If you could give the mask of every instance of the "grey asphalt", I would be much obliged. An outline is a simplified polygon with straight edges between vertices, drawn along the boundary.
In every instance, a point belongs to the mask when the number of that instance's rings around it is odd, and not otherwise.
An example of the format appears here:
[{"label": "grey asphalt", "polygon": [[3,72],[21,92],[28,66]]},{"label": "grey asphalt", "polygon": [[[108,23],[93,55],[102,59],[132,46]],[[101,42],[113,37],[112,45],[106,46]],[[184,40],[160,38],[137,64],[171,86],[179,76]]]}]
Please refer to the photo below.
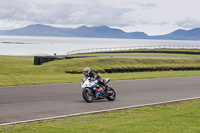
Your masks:
[{"label": "grey asphalt", "polygon": [[42,85],[24,86],[4,87],[0,87],[0,124],[4,123],[20,121],[50,117],[64,115],[86,112],[93,111],[123,107],[161,102],[188,98],[199,97],[200,95],[200,77],[188,77],[184,78],[174,78],[152,79],[132,80],[116,81],[112,81],[108,84],[116,90],[117,96],[116,100],[112,102],[105,99],[96,101],[92,103],[86,103],[83,99],[81,94],[80,83],[59,84],[53,85]]}]

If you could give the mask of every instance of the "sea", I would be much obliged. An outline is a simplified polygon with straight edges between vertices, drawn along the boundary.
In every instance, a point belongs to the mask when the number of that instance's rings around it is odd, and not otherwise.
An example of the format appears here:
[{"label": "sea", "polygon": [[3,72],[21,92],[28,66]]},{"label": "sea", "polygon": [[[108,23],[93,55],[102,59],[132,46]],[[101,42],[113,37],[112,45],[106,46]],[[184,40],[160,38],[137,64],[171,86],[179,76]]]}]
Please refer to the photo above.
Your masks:
[{"label": "sea", "polygon": [[154,45],[161,46],[198,46],[196,47],[200,49],[200,41],[194,41],[172,40],[158,40],[136,39],[124,39],[102,38],[88,38],[66,37],[42,37],[22,36],[0,36],[0,55],[19,56],[34,56],[38,55],[47,56],[56,54],[57,55],[67,55],[70,51],[86,49],[110,48],[119,47],[127,47],[148,46],[156,46]]}]

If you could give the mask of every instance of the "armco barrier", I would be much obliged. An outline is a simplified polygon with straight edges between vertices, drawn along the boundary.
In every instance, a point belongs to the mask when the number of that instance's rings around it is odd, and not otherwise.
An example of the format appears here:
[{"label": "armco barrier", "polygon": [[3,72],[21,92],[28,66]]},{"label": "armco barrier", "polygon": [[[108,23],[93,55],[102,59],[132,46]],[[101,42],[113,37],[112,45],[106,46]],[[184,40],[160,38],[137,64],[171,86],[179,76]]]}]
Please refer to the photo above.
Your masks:
[{"label": "armco barrier", "polygon": [[200,54],[200,52],[196,52],[182,51],[158,51],[150,50],[148,51],[116,51],[102,52],[100,53],[163,53],[178,54],[196,54],[196,55]]},{"label": "armco barrier", "polygon": [[[88,53],[99,52],[104,53],[102,52],[107,52],[114,51],[112,52],[120,51],[125,50],[123,51],[133,50],[146,49],[150,50],[157,49],[200,49],[200,45],[194,45],[196,46],[188,45],[152,45],[148,46],[135,46],[121,47],[117,47],[101,48],[85,49],[83,49],[71,51],[68,52],[67,55],[77,54]],[[171,53],[175,51],[170,51]],[[138,52],[142,52],[142,51],[140,51]],[[143,53],[144,52],[146,51],[143,51]],[[162,52],[164,52],[163,50]]]}]

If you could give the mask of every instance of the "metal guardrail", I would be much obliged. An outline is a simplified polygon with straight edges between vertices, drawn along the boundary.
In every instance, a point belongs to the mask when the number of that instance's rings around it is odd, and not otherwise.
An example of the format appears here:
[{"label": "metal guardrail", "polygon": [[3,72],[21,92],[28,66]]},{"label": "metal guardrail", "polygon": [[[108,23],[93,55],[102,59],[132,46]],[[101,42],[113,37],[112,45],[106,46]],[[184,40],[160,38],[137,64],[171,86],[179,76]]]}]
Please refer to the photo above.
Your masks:
[{"label": "metal guardrail", "polygon": [[67,55],[77,54],[84,53],[101,52],[112,51],[126,50],[130,50],[145,49],[200,49],[200,44],[199,46],[183,45],[153,45],[151,46],[137,46],[121,47],[117,47],[101,48],[85,49],[83,49],[71,51],[68,52]]}]

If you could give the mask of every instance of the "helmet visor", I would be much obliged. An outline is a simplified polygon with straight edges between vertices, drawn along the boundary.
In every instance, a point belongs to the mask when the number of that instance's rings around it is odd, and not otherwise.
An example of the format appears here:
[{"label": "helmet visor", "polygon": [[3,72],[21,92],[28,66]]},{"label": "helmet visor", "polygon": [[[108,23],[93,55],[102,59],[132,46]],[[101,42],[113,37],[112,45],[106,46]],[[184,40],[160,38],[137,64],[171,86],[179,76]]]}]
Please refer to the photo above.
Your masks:
[{"label": "helmet visor", "polygon": [[82,73],[85,75],[86,77],[88,73],[86,71]]}]

